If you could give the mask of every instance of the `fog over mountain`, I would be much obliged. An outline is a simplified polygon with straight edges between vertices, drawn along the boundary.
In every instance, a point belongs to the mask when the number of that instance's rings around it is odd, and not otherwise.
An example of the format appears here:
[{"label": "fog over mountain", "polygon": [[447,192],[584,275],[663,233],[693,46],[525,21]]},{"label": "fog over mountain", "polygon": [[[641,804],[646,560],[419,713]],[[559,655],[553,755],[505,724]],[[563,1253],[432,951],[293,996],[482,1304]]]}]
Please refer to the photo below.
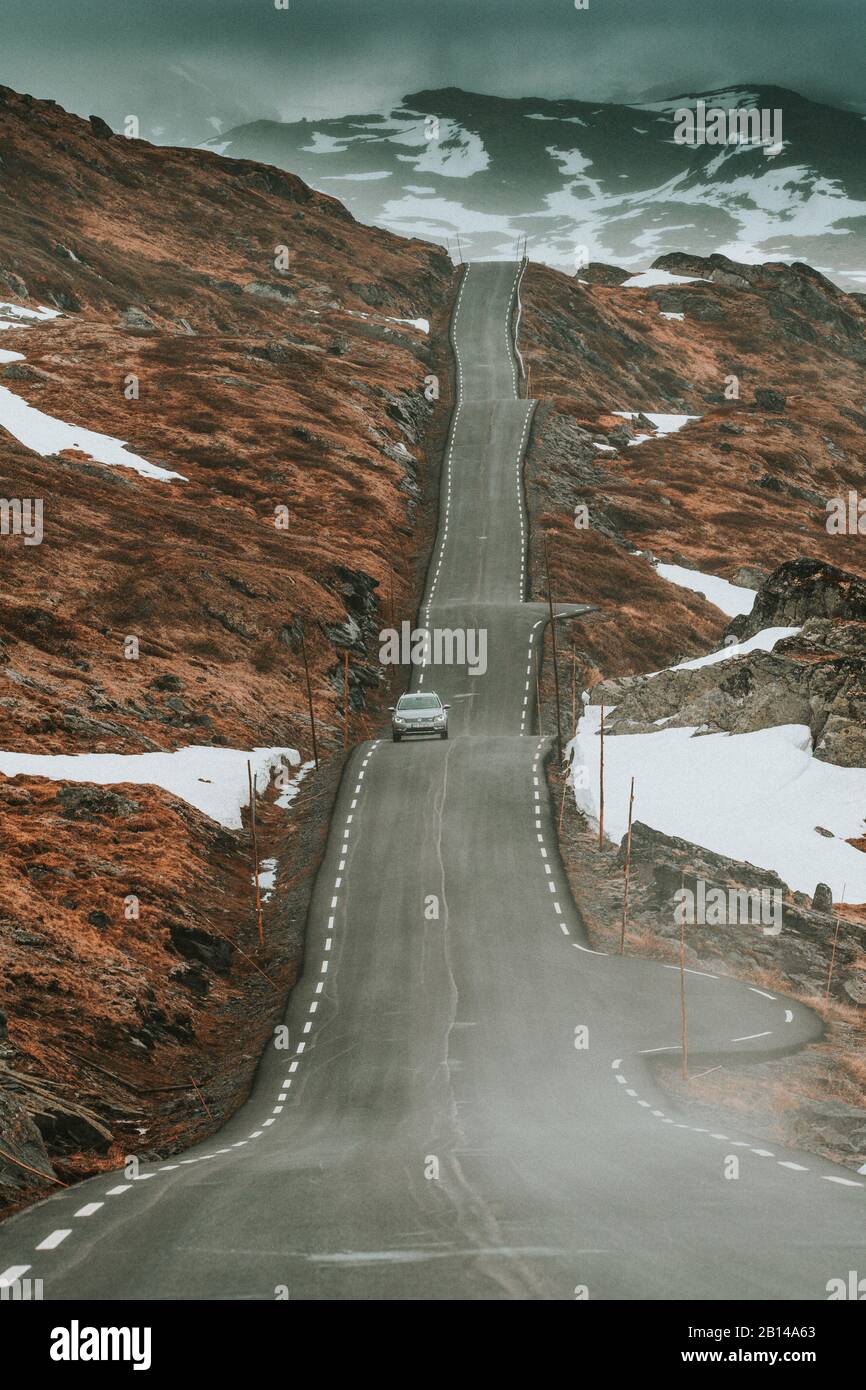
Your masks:
[{"label": "fog over mountain", "polygon": [[863,104],[862,55],[866,46],[866,9],[861,0],[728,0],[722,5],[696,5],[693,0],[585,0],[589,7],[578,11],[572,0],[436,0],[381,0],[363,6],[355,0],[285,0],[289,8],[277,9],[274,0],[81,0],[57,6],[56,0],[3,0],[0,81],[87,115],[95,111],[118,128],[127,114],[137,114],[144,137],[162,143],[195,143],[241,121],[271,117],[286,120],[383,109],[411,91],[452,86],[499,95],[614,102],[661,99],[672,92],[720,87],[744,80],[776,84],[837,106]]},{"label": "fog over mountain", "polygon": [[676,144],[676,111],[697,106],[696,95],[629,104],[502,98],[450,89],[416,92],[388,111],[291,122],[257,121],[229,129],[207,145],[223,155],[277,164],[343,201],[360,220],[403,234],[438,241],[466,259],[511,257],[525,235],[530,257],[573,272],[586,258],[640,270],[665,251],[720,252],[738,260],[806,260],[848,289],[866,289],[866,121],[861,115],[810,101],[793,91],[756,85],[702,94],[709,109],[780,111],[782,146],[775,154],[753,143]]}]

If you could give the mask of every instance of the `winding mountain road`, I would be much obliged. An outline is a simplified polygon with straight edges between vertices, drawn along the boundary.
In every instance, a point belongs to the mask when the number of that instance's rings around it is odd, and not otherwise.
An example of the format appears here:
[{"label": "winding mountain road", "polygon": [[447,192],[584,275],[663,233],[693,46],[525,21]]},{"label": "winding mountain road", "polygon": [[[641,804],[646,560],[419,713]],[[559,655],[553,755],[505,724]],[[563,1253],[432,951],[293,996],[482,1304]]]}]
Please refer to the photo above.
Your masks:
[{"label": "winding mountain road", "polygon": [[[421,615],[429,627],[486,628],[489,664],[483,676],[449,665],[417,672],[416,687],[435,688],[452,707],[450,741],[371,742],[355,749],[344,776],[309,916],[305,971],[288,1004],[289,1052],[267,1049],[249,1102],[215,1138],[164,1164],[144,1166],[137,1181],[106,1175],[53,1197],[0,1227],[0,1276],[42,1278],[46,1299],[273,1299],[281,1291],[293,1299],[572,1299],[586,1292],[591,1299],[825,1299],[827,1281],[864,1266],[865,1179],[852,1171],[727,1130],[696,1126],[673,1109],[652,1080],[652,1055],[679,1047],[679,972],[658,962],[607,956],[590,949],[558,855],[554,817],[542,771],[546,742],[535,734],[535,667],[547,610],[525,601],[526,526],[520,471],[533,404],[519,398],[511,329],[518,266],[484,262],[466,270],[452,326],[460,386],[443,479],[440,527]],[[791,1001],[722,976],[688,973],[691,1060],[772,1055],[820,1035],[815,1015]],[[576,1030],[586,1028],[589,1047],[576,1047]]]}]

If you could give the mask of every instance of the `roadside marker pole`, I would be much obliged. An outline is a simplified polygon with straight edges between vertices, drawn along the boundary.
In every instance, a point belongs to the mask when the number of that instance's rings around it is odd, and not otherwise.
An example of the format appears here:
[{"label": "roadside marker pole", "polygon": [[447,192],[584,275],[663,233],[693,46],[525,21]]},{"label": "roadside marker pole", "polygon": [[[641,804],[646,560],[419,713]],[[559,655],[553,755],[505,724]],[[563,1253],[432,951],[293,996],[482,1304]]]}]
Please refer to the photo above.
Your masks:
[{"label": "roadside marker pole", "polygon": [[255,895],[255,906],[260,946],[263,945],[263,923],[260,888],[259,871],[259,861],[257,847],[256,805],[256,790],[252,774],[251,761],[247,760],[251,825],[253,852]]},{"label": "roadside marker pole", "polygon": [[343,745],[345,751],[348,747],[349,743],[349,692],[348,669],[348,652],[344,652],[344,740]]},{"label": "roadside marker pole", "polygon": [[[834,933],[830,965],[829,965],[826,989],[825,994],[825,1006],[829,1001],[831,984],[835,961],[837,943],[840,927],[840,916],[837,911],[835,933]],[[844,884],[842,897],[840,900],[840,908],[844,901],[848,884]]]},{"label": "roadside marker pole", "polygon": [[572,643],[572,730],[576,731],[576,644],[573,638]]},{"label": "roadside marker pole", "polygon": [[604,705],[602,702],[601,709],[600,738],[599,797],[599,848],[602,849],[604,844],[604,738],[605,734],[604,719]]},{"label": "roadside marker pole", "polygon": [[634,775],[631,779],[629,807],[626,855],[624,873],[624,891],[620,949],[620,954],[624,954],[624,948],[628,908],[630,869],[632,833],[632,820],[634,797]]},{"label": "roadside marker pole", "polygon": [[560,696],[558,669],[558,659],[555,622],[550,574],[548,540],[548,533],[544,535],[544,553],[546,577],[547,581],[552,649],[556,710],[558,764],[562,764],[562,742]]},{"label": "roadside marker pole", "polygon": [[305,673],[312,741],[312,745],[315,769],[319,771],[319,763],[312,693],[303,626],[301,630],[301,647]]},{"label": "roadside marker pole", "polygon": [[[683,1079],[688,1079],[688,1047],[687,1014],[685,984],[685,916],[684,893],[681,893],[681,912],[680,957],[682,1054],[682,1073]],[[681,886],[684,890],[684,872],[681,879]]]},{"label": "roadside marker pole", "polygon": [[564,814],[564,808],[567,794],[570,766],[565,766],[562,773],[563,777],[563,788],[559,820],[559,833],[561,836]]},{"label": "roadside marker pole", "polygon": [[207,1104],[201,1091],[193,1078],[190,1076],[190,1081],[198,1096],[209,1118],[213,1121],[213,1116]]}]

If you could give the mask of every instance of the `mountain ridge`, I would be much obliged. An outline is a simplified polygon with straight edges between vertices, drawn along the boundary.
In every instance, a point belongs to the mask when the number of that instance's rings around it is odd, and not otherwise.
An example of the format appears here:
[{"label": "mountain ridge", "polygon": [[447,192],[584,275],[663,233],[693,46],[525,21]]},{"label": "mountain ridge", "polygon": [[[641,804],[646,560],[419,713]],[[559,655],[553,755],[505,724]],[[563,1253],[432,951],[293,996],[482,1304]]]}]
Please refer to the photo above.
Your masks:
[{"label": "mountain ridge", "polygon": [[[514,255],[525,235],[530,258],[573,273],[586,258],[642,270],[659,255],[675,250],[701,255],[719,253],[741,261],[807,261],[848,290],[866,288],[866,121],[861,114],[817,102],[788,88],[752,82],[648,102],[606,103],[569,98],[499,97],[449,87],[411,92],[389,111],[293,122],[259,121],[227,130],[203,146],[230,157],[254,157],[294,171],[315,188],[341,196],[358,220],[441,243],[463,258],[495,259]],[[673,138],[674,111],[701,99],[727,109],[754,106],[782,111],[783,148],[774,158],[757,145],[677,145]]]}]

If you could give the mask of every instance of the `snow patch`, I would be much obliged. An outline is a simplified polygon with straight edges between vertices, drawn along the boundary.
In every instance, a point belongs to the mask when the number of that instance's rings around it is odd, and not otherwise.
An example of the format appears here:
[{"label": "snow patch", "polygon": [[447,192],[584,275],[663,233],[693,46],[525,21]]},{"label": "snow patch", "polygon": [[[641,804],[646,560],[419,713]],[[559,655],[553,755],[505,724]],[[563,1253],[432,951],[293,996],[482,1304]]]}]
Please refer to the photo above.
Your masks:
[{"label": "snow patch", "polygon": [[[274,857],[260,861],[258,877],[258,882],[261,903],[266,904],[272,896],[276,881],[277,861]],[[254,887],[256,881],[253,875],[252,880]]]},{"label": "snow patch", "polygon": [[[837,901],[846,888],[846,902],[866,902],[866,855],[845,842],[863,834],[866,803],[866,769],[838,767],[813,758],[809,728],[801,725],[784,725],[745,734],[702,734],[691,728],[662,729],[649,733],[605,737],[605,829],[617,841],[626,833],[630,777],[635,776],[635,817],[665,834],[677,836],[734,859],[775,870],[792,889],[812,894],[818,882],[828,883]],[[588,768],[588,788],[574,788],[577,806],[597,820],[600,707],[587,705],[572,743],[574,764]],[[832,830],[834,839],[816,833],[817,825]]]},{"label": "snow patch", "polygon": [[301,783],[309,772],[315,768],[315,762],[311,760],[302,764],[293,778],[285,782],[275,802],[276,806],[281,809],[287,809],[298,794]]},{"label": "snow patch", "polygon": [[688,423],[703,418],[696,415],[661,413],[614,411],[613,414],[633,422],[640,413],[651,422],[656,431],[656,435],[640,434],[630,441],[628,446],[633,447],[656,437],[676,433]]},{"label": "snow patch", "polygon": [[143,476],[165,481],[176,479],[188,481],[183,475],[151,464],[144,459],[127,451],[125,444],[113,437],[63,422],[29,405],[8,388],[0,387],[0,426],[25,446],[45,458],[69,449],[75,449],[88,455],[97,462],[110,466],[128,467]]},{"label": "snow patch", "polygon": [[321,181],[361,182],[378,181],[392,177],[392,171],[378,171],[360,172],[336,175],[321,175]]},{"label": "snow patch", "polygon": [[430,324],[428,319],[424,318],[416,318],[412,319],[400,318],[389,318],[385,321],[393,323],[411,326],[424,333],[429,335],[430,329]]},{"label": "snow patch", "polygon": [[0,302],[0,314],[16,318],[45,321],[63,316],[60,311],[43,306],[39,306],[34,310],[25,307],[11,302]]},{"label": "snow patch", "polygon": [[749,614],[752,610],[757,591],[735,585],[720,577],[706,574],[677,565],[658,562],[655,566],[659,575],[670,582],[700,594],[730,617]]},{"label": "snow patch", "polygon": [[669,669],[678,670],[695,670],[747,654],[753,651],[771,651],[778,642],[797,635],[801,631],[801,627],[771,627],[760,631],[752,637],[740,643],[732,643],[709,654],[680,663]]},{"label": "snow patch", "polygon": [[[226,828],[239,830],[242,826],[241,810],[249,801],[247,762],[251,763],[257,793],[266,791],[272,774],[300,764],[300,755],[296,749],[287,747],[257,748],[250,751],[194,744],[171,752],[151,752],[140,754],[115,754],[45,755],[0,751],[0,771],[8,777],[27,775],[57,781],[102,785],[155,785],[185,801]],[[285,788],[275,804],[287,805]]]},{"label": "snow patch", "polygon": [[658,269],[639,273],[622,282],[620,288],[647,288],[667,285],[697,283],[709,283],[701,277],[682,276]]},{"label": "snow patch", "polygon": [[[64,422],[37,409],[6,387],[0,387],[0,426],[25,446],[44,457],[49,457],[66,450],[74,449],[105,465],[127,467],[144,476],[163,481],[188,479],[178,473],[161,468],[128,451],[124,442],[102,433]],[[9,304],[0,304],[0,310],[15,312],[23,318],[43,320],[60,317],[59,312],[42,307],[36,311]],[[0,361],[26,360],[23,354],[0,352]]]}]

